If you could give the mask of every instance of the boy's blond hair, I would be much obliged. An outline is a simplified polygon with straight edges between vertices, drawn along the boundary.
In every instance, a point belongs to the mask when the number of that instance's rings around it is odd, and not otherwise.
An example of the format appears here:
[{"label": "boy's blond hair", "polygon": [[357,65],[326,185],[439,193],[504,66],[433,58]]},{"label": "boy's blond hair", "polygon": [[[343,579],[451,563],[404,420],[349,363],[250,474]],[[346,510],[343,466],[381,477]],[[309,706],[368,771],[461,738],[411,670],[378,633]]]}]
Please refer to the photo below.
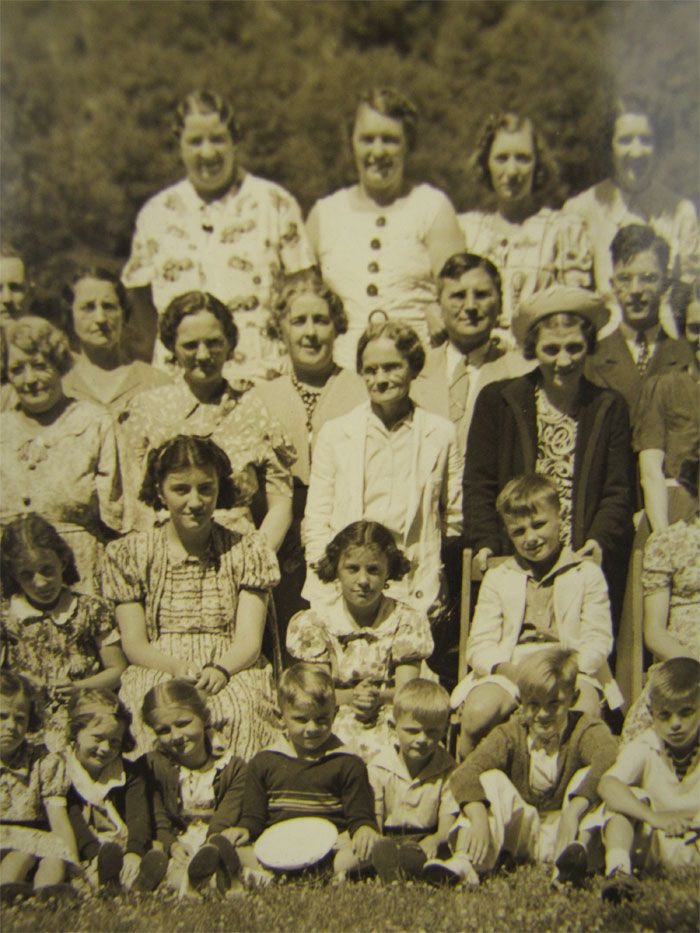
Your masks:
[{"label": "boy's blond hair", "polygon": [[402,715],[409,714],[421,723],[438,724],[447,724],[451,710],[449,694],[439,683],[422,678],[417,678],[408,682],[396,692],[393,704],[393,714],[395,721]]},{"label": "boy's blond hair", "polygon": [[320,708],[335,707],[336,703],[334,683],[330,675],[317,665],[299,662],[293,665],[282,673],[278,687],[278,704],[281,709],[291,706],[295,706],[304,701],[309,702]]},{"label": "boy's blond hair", "polygon": [[498,496],[496,500],[496,509],[501,518],[510,517],[517,517],[533,514],[539,502],[545,502],[559,513],[561,507],[558,491],[554,483],[547,478],[538,474],[533,473],[519,475],[508,482]]},{"label": "boy's blond hair", "polygon": [[650,677],[648,701],[650,707],[665,700],[675,704],[687,700],[697,703],[700,698],[700,664],[696,659],[685,657],[676,657],[663,662],[654,669]]},{"label": "boy's blond hair", "polygon": [[522,660],[517,667],[518,675],[517,679],[522,703],[532,699],[547,700],[557,696],[560,691],[565,691],[573,695],[576,690],[576,681],[579,671],[575,651],[558,647],[556,648],[546,648],[535,652]]}]

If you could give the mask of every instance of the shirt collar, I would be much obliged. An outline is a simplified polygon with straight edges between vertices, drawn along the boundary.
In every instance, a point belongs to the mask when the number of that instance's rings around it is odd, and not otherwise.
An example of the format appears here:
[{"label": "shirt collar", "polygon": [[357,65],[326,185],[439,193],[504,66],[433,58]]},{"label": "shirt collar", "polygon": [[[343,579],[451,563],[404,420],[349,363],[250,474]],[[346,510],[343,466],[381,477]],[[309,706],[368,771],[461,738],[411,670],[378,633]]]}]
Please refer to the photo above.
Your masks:
[{"label": "shirt collar", "polygon": [[387,429],[379,417],[374,413],[370,406],[369,421],[369,425],[370,429],[378,431],[387,436],[395,433],[401,430],[410,429],[413,423],[415,407],[412,401],[409,410],[406,414],[393,425],[391,429]]},{"label": "shirt collar", "polygon": [[558,574],[582,562],[583,558],[580,557],[567,546],[563,546],[556,562],[546,575],[539,580],[535,580],[533,570],[523,562],[515,555],[512,558],[514,566],[528,577],[533,579],[539,585],[545,585],[555,578]]},{"label": "shirt collar", "polygon": [[55,606],[49,609],[41,609],[32,605],[23,594],[17,593],[12,596],[10,602],[10,610],[13,616],[20,622],[27,624],[45,619],[49,620],[59,627],[66,625],[74,616],[78,607],[78,599],[76,594],[64,586]]},{"label": "shirt collar", "polygon": [[492,340],[490,339],[483,344],[466,353],[462,351],[453,343],[448,341],[447,346],[447,366],[448,374],[452,373],[459,362],[463,360],[466,366],[478,368],[484,364],[492,348]]},{"label": "shirt collar", "polygon": [[412,777],[400,752],[400,747],[398,743],[393,743],[382,748],[377,755],[370,763],[395,775],[410,783],[422,784],[435,777],[446,776],[454,770],[456,762],[442,746],[438,746],[433,754],[418,774]]},{"label": "shirt collar", "polygon": [[93,779],[82,766],[71,749],[65,752],[67,772],[76,790],[86,802],[95,805],[100,805],[105,799],[113,788],[123,786],[126,780],[122,758],[118,757],[103,770],[97,780]]},{"label": "shirt collar", "polygon": [[284,755],[286,757],[301,760],[320,760],[338,754],[354,754],[348,747],[344,745],[338,737],[333,733],[329,736],[322,754],[317,757],[307,759],[299,756],[295,748],[286,735],[281,735],[270,745],[263,750]]},{"label": "shirt collar", "polygon": [[395,600],[382,594],[378,613],[372,626],[364,627],[358,625],[350,614],[345,605],[344,601],[341,596],[336,605],[336,612],[330,612],[325,620],[326,624],[336,636],[352,634],[367,631],[378,637],[391,631],[398,626],[398,613],[393,612],[396,606]]},{"label": "shirt collar", "polygon": [[[661,325],[658,323],[653,326],[643,331],[644,336],[647,346],[652,349],[658,341]],[[633,344],[637,342],[637,336],[639,332],[632,328],[623,320],[619,323],[620,331],[626,342]]]}]

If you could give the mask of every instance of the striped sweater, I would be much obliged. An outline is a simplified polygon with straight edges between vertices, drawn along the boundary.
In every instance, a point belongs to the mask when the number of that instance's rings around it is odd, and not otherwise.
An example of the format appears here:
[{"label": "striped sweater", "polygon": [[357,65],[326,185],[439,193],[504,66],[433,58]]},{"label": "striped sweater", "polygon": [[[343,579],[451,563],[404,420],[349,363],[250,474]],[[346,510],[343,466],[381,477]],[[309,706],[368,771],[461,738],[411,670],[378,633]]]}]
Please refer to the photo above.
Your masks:
[{"label": "striped sweater", "polygon": [[239,824],[249,830],[251,839],[256,839],[265,828],[287,819],[306,816],[322,817],[334,823],[340,832],[348,830],[352,836],[361,826],[366,825],[376,829],[373,794],[369,782],[366,767],[362,760],[347,749],[335,736],[331,736],[322,755],[317,758],[300,758],[289,741],[283,738],[254,756],[248,767],[243,802],[243,815]]}]

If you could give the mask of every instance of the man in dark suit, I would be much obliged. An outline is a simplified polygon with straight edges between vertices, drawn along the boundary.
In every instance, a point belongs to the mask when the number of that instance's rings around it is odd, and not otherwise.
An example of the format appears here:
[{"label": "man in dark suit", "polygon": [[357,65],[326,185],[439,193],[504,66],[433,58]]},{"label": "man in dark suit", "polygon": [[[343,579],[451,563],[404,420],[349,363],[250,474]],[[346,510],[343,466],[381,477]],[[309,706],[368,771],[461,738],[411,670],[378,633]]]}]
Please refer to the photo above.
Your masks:
[{"label": "man in dark suit", "polygon": [[692,360],[692,352],[687,342],[669,337],[662,328],[659,319],[661,301],[669,286],[667,271],[669,259],[669,245],[651,227],[634,224],[620,229],[612,241],[611,252],[613,267],[612,287],[622,313],[622,319],[617,329],[599,342],[596,352],[587,362],[586,376],[598,385],[618,390],[628,403],[633,428],[639,414],[638,403],[644,379],[650,376],[682,368]]}]

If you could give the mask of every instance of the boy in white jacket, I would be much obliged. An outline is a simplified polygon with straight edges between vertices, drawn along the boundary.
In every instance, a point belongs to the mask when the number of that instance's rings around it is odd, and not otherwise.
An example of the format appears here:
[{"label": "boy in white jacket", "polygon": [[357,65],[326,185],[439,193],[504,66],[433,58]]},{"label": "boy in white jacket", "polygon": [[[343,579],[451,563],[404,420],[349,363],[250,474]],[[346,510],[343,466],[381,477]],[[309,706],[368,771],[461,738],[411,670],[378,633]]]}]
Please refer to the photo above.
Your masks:
[{"label": "boy in white jacket", "polygon": [[515,709],[519,698],[515,667],[524,657],[543,648],[557,645],[576,652],[579,669],[577,709],[598,717],[603,694],[612,709],[623,700],[606,662],[613,645],[612,625],[607,587],[602,571],[594,561],[580,556],[560,543],[560,504],[556,487],[548,478],[530,473],[509,481],[495,503],[516,553],[485,573],[465,653],[472,671],[457,685],[452,695],[453,708],[461,707],[461,730],[457,754],[463,759],[494,726],[506,720]]}]

